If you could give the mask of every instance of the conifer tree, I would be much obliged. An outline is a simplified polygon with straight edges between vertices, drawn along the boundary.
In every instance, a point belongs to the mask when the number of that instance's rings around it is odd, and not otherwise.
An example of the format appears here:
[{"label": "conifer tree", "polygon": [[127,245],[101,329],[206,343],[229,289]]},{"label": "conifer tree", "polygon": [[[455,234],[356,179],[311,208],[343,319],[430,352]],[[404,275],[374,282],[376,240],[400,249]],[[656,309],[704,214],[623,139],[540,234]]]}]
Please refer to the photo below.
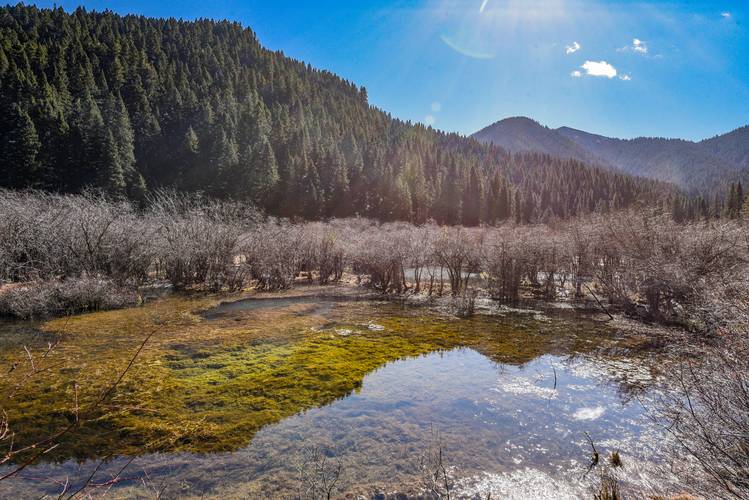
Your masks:
[{"label": "conifer tree", "polygon": [[470,226],[474,226],[478,225],[480,221],[483,196],[481,184],[476,169],[472,168],[468,177],[468,183],[463,191],[462,214],[462,219],[463,225]]},{"label": "conifer tree", "polygon": [[107,130],[106,138],[103,149],[103,168],[100,174],[100,179],[99,186],[112,196],[118,197],[124,195],[126,186],[125,175],[121,157],[117,142],[115,140],[112,130]]},{"label": "conifer tree", "polygon": [[250,175],[250,189],[251,199],[258,200],[264,202],[274,196],[279,180],[277,164],[273,149],[269,141],[266,139],[257,147],[257,154],[253,159],[253,163],[255,168]]},{"label": "conifer tree", "polygon": [[29,186],[35,186],[38,181],[38,173],[39,165],[37,159],[42,146],[39,139],[36,128],[29,114],[18,106],[12,106],[3,128],[3,139],[0,145],[0,175],[5,179],[5,183],[10,187],[19,188]]}]

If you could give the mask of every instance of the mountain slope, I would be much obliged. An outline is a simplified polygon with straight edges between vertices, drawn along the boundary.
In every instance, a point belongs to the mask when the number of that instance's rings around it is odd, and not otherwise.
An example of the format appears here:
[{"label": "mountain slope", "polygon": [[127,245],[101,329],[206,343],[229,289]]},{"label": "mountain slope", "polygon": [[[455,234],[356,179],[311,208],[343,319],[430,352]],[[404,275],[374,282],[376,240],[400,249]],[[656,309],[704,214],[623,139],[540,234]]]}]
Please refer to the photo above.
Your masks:
[{"label": "mountain slope", "polygon": [[76,192],[93,187],[116,197],[143,198],[150,191],[164,187],[257,204],[269,213],[289,217],[319,218],[358,215],[385,220],[474,224],[512,219],[522,223],[573,215],[679,196],[671,186],[592,167],[578,162],[533,154],[510,155],[501,148],[482,145],[468,138],[397,120],[368,103],[366,90],[331,73],[263,48],[251,30],[229,21],[159,19],[75,10],[45,9],[20,5],[0,7],[0,186]]},{"label": "mountain slope", "polygon": [[512,117],[497,122],[475,133],[471,136],[480,142],[495,144],[511,152],[538,152],[562,158],[570,158],[582,161],[588,161],[595,160],[582,148],[555,130],[546,127],[527,117]]},{"label": "mountain slope", "polygon": [[659,179],[687,188],[700,190],[705,189],[709,190],[716,181],[735,176],[739,167],[716,156],[697,143],[676,139],[648,138],[638,138],[629,140],[613,139],[565,127],[561,127],[557,132],[574,142],[592,155],[599,157],[606,163],[628,173]]},{"label": "mountain slope", "polygon": [[749,124],[726,134],[720,135],[703,141],[699,143],[703,147],[712,154],[721,158],[726,161],[745,169],[749,169]]},{"label": "mountain slope", "polygon": [[483,143],[489,143],[501,146],[511,151],[533,151],[556,156],[565,157],[616,169],[631,174],[673,183],[688,190],[706,192],[724,189],[726,184],[744,176],[749,172],[749,126],[728,134],[698,143],[679,139],[639,138],[629,140],[615,139],[566,127],[551,129],[526,118],[510,118],[496,123],[476,133],[471,136]]}]

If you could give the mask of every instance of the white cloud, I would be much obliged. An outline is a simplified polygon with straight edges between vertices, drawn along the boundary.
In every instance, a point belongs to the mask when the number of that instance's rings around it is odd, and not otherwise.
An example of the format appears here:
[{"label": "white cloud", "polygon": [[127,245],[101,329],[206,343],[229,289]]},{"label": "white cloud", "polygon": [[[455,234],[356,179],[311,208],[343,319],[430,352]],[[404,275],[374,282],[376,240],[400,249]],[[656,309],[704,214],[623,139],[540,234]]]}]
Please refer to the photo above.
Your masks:
[{"label": "white cloud", "polygon": [[643,55],[647,54],[649,50],[646,43],[640,39],[634,38],[631,45],[623,47],[616,50],[619,52],[623,52],[632,51]]},{"label": "white cloud", "polygon": [[570,75],[575,78],[579,78],[583,75],[582,74],[579,70],[573,70]]},{"label": "white cloud", "polygon": [[731,18],[732,16],[731,12],[730,12],[724,11],[726,12],[721,12],[721,16],[724,18]]},{"label": "white cloud", "polygon": [[580,67],[585,70],[587,75],[591,76],[600,77],[606,77],[610,79],[617,76],[617,71],[612,65],[605,61],[587,61]]},{"label": "white cloud", "polygon": [[435,124],[436,120],[436,118],[432,115],[427,115],[424,120],[424,122],[426,125],[431,126]]},{"label": "white cloud", "polygon": [[436,101],[431,104],[431,110],[436,113],[441,111],[442,107],[442,103]]},{"label": "white cloud", "polygon": [[628,74],[624,74],[619,76],[619,79],[623,81],[631,81],[631,77]]},{"label": "white cloud", "polygon": [[570,45],[565,46],[567,56],[568,55],[573,54],[581,49],[581,45],[576,41],[575,41]]}]

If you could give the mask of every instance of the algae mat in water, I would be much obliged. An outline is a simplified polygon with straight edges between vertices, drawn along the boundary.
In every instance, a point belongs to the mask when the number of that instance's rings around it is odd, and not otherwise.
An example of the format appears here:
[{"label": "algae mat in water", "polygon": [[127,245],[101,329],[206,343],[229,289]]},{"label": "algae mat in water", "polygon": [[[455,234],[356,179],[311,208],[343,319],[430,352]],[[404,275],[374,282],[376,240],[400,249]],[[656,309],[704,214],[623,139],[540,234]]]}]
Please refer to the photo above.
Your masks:
[{"label": "algae mat in water", "polygon": [[[4,404],[18,447],[59,430],[75,420],[78,410],[97,400],[123,370],[147,334],[155,332],[116,391],[53,450],[43,456],[43,460],[58,461],[161,452],[208,452],[231,451],[245,447],[262,427],[303,411],[325,405],[358,390],[366,374],[394,360],[461,347],[470,347],[498,363],[523,364],[543,354],[586,352],[616,339],[594,322],[556,318],[552,321],[540,321],[529,316],[454,318],[425,309],[405,308],[395,304],[367,301],[288,300],[264,307],[233,308],[226,314],[200,314],[217,305],[217,298],[170,297],[137,308],[88,314],[46,322],[29,347],[38,358],[53,338],[61,340],[46,358],[37,362],[45,369],[16,388],[26,375],[22,368],[3,379]],[[9,366],[25,357],[24,340],[8,333],[0,350],[0,361]]]}]

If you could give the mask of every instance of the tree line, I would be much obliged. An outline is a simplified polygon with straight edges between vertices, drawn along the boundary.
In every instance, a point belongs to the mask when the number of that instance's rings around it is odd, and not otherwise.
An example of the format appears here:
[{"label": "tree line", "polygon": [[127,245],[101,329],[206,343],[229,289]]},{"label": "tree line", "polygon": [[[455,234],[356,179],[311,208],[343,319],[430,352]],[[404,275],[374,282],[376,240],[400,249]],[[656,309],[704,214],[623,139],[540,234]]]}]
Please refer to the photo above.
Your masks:
[{"label": "tree line", "polygon": [[369,105],[365,89],[331,74],[262,47],[251,30],[229,21],[158,19],[76,10],[72,12],[19,5],[0,8],[0,186],[77,193],[93,187],[113,196],[138,201],[164,186],[187,192],[202,192],[212,197],[249,202],[276,216],[318,219],[356,215],[384,220],[473,225],[510,220],[529,223],[624,208],[665,199],[674,205],[691,203],[671,186],[541,154],[510,154],[500,148],[481,145],[470,139],[397,119]]}]

